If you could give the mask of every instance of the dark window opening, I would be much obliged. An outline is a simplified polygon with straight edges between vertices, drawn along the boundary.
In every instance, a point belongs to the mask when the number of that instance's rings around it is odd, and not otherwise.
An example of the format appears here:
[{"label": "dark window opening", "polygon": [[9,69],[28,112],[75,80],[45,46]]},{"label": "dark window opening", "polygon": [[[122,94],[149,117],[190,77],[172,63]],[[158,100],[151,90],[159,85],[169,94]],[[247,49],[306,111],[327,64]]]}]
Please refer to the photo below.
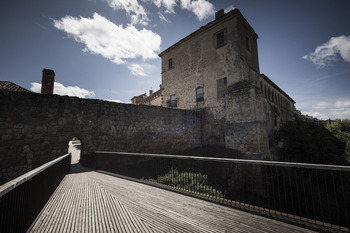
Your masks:
[{"label": "dark window opening", "polygon": [[217,48],[225,45],[225,35],[224,31],[217,33],[216,36],[216,46]]},{"label": "dark window opening", "polygon": [[173,60],[171,57],[168,61],[168,69],[172,69],[173,67]]},{"label": "dark window opening", "polygon": [[202,87],[197,87],[196,90],[196,98],[197,102],[204,101],[204,88]]}]

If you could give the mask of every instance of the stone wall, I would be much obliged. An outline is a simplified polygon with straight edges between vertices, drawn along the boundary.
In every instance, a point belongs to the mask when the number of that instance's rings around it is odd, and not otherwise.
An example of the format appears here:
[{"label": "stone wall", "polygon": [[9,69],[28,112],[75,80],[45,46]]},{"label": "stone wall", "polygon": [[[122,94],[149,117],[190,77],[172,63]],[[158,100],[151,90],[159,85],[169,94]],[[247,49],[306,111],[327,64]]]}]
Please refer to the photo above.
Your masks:
[{"label": "stone wall", "polygon": [[226,147],[239,150],[248,154],[255,155],[255,158],[260,159],[269,155],[269,140],[266,119],[267,106],[266,105],[266,100],[258,89],[254,86],[247,82],[243,81],[229,87],[226,96],[226,114],[225,137]]},{"label": "stone wall", "polygon": [[27,93],[0,91],[0,136],[1,140],[0,149],[0,184],[68,152],[68,143],[74,137],[78,137],[82,143],[82,156],[97,151],[117,151],[155,153],[170,153],[200,146],[202,141],[202,111],[194,111],[174,109],[152,106],[122,104],[92,99],[82,99],[73,97]]}]

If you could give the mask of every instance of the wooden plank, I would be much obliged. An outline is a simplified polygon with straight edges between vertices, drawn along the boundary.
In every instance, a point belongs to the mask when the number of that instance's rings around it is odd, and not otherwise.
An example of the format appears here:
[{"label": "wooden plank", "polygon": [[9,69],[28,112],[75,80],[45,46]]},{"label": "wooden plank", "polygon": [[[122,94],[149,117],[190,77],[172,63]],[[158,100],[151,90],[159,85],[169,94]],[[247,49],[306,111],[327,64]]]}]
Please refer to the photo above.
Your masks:
[{"label": "wooden plank", "polygon": [[75,170],[70,174],[66,176],[28,232],[156,232],[292,232],[312,232],[303,228],[245,212],[173,192],[112,176],[75,166]]}]

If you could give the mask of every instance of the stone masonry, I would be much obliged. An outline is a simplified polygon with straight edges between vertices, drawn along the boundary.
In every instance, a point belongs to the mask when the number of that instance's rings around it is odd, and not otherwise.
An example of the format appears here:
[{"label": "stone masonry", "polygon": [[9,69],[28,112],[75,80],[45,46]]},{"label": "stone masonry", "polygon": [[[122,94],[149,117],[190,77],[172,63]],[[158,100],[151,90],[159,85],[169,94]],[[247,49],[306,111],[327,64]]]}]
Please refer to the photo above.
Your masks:
[{"label": "stone masonry", "polygon": [[67,153],[69,141],[74,137],[78,137],[82,143],[82,156],[97,151],[115,151],[161,153],[171,153],[200,146],[202,142],[202,112],[141,105],[122,104],[94,99],[82,99],[74,97],[7,91],[0,90],[0,184],[28,171],[42,164]]},{"label": "stone masonry", "polygon": [[162,66],[161,70],[162,76],[162,106],[183,109],[205,109],[206,114],[204,118],[208,124],[203,124],[203,140],[205,144],[216,144],[239,150],[257,158],[270,157],[270,146],[273,142],[274,131],[279,129],[281,124],[293,118],[294,106],[294,101],[264,74],[260,74],[257,41],[258,35],[237,8],[230,12],[225,14],[223,10],[217,11],[215,20],[202,27],[176,43],[159,54],[162,60]]}]

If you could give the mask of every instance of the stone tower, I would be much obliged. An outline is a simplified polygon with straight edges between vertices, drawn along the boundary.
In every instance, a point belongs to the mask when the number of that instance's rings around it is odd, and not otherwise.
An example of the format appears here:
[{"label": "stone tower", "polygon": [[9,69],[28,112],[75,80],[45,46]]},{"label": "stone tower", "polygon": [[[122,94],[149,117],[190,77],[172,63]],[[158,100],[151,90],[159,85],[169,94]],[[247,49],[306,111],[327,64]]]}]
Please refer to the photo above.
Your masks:
[{"label": "stone tower", "polygon": [[270,155],[269,147],[273,142],[274,131],[278,129],[281,124],[292,118],[293,114],[295,101],[266,76],[260,73],[258,51],[257,34],[237,8],[225,14],[223,10],[217,11],[214,21],[210,22],[176,43],[159,54],[161,58],[162,91],[162,106],[183,109],[204,109],[207,115],[202,119],[206,122],[203,128],[203,144],[221,145],[233,149],[239,150],[253,158],[264,158]]},{"label": "stone tower", "polygon": [[53,70],[47,69],[43,69],[42,80],[41,93],[44,94],[53,94],[54,88],[54,80],[55,74]]}]

